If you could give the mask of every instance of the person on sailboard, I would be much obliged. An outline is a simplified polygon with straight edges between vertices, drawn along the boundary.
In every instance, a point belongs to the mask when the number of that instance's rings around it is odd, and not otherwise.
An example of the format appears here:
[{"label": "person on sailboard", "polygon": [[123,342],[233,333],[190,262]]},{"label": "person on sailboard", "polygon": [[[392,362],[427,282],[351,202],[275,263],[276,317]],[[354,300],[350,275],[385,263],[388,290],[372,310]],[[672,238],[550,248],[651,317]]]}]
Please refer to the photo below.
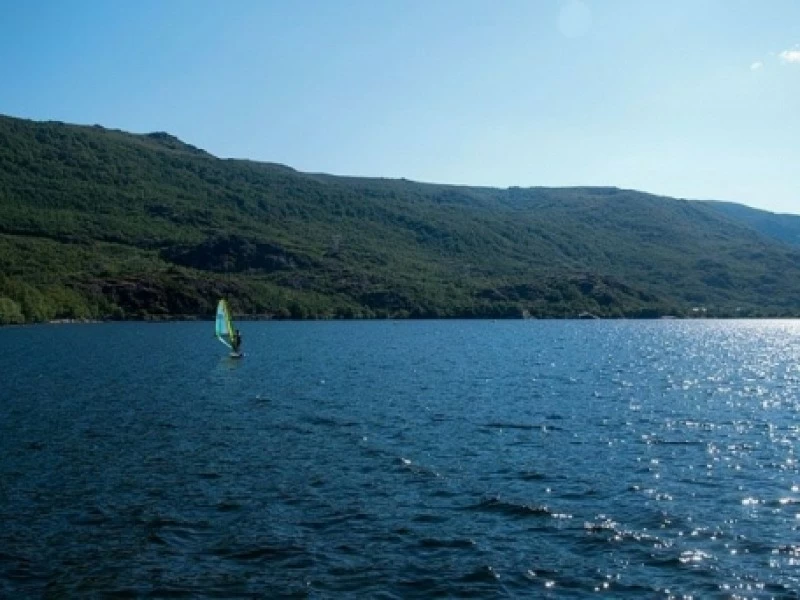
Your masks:
[{"label": "person on sailboard", "polygon": [[236,329],[231,341],[232,345],[232,348],[234,352],[238,353],[241,345],[242,339],[239,329]]}]

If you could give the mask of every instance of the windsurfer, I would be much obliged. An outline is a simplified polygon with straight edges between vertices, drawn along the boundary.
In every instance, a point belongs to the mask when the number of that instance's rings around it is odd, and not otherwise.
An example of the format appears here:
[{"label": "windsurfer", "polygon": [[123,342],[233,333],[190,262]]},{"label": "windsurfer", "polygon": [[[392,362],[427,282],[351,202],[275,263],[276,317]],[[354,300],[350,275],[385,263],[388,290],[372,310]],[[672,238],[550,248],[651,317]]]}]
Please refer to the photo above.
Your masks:
[{"label": "windsurfer", "polygon": [[239,330],[236,329],[231,341],[232,345],[232,348],[234,352],[238,353],[242,342],[242,338]]}]

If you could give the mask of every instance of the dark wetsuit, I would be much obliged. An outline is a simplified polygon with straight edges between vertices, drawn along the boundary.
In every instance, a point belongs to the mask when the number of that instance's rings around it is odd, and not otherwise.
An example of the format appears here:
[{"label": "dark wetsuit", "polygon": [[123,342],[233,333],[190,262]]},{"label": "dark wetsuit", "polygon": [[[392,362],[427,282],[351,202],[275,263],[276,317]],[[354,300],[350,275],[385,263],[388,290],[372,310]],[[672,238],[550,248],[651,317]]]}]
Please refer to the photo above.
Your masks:
[{"label": "dark wetsuit", "polygon": [[232,347],[234,352],[238,353],[240,348],[242,339],[241,338],[241,334],[237,331],[233,334],[232,341]]}]

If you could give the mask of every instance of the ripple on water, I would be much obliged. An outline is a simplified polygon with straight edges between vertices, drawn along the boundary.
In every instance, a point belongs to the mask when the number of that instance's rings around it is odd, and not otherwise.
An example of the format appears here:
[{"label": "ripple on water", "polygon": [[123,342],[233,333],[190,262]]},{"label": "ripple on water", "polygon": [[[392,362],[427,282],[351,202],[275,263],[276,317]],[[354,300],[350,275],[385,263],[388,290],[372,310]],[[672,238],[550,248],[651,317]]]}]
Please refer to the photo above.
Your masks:
[{"label": "ripple on water", "polygon": [[247,330],[253,354],[235,366],[220,360],[204,343],[207,323],[0,330],[19,353],[0,353],[0,483],[0,597],[258,597],[268,594],[304,597],[726,597],[789,598],[798,595],[800,472],[795,452],[800,438],[800,327],[790,322],[456,322],[252,323]]}]

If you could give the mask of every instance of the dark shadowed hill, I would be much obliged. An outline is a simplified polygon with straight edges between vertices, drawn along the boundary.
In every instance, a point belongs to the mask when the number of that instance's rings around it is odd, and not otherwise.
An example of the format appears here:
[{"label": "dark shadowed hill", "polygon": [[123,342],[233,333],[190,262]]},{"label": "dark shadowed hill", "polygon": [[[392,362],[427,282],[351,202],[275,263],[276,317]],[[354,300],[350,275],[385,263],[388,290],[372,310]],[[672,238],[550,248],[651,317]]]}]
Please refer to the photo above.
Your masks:
[{"label": "dark shadowed hill", "polygon": [[218,159],[165,133],[135,135],[110,129],[0,117],[0,321],[15,322],[68,317],[136,318],[210,314],[218,297],[227,296],[238,313],[284,317],[562,317],[588,313],[608,317],[678,315],[711,314],[727,316],[800,315],[800,250],[775,239],[762,226],[720,211],[718,206],[611,188],[487,188],[426,184],[402,180],[339,177],[301,173],[282,165]]}]

